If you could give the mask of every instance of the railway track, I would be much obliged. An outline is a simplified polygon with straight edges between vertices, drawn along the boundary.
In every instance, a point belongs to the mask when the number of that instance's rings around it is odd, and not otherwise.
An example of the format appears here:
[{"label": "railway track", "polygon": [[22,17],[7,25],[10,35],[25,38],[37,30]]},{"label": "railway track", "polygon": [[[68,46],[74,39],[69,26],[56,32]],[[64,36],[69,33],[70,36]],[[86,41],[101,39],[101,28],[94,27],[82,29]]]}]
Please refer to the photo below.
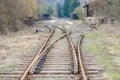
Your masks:
[{"label": "railway track", "polygon": [[[47,78],[53,78],[59,77],[65,78],[61,80],[103,80],[105,79],[97,78],[96,79],[96,74],[99,74],[99,72],[98,68],[94,67],[95,65],[94,61],[92,61],[92,58],[90,54],[86,55],[82,54],[81,48],[81,44],[84,37],[83,33],[80,37],[80,38],[77,43],[77,48],[75,48],[75,47],[70,36],[71,33],[65,29],[65,27],[62,28],[64,29],[57,27],[53,27],[53,28],[51,31],[51,32],[41,48],[34,58],[33,59],[31,55],[32,60],[27,59],[25,60],[25,64],[21,64],[23,65],[23,68],[18,69],[18,73],[8,73],[4,74],[3,72],[3,75],[7,75],[9,79],[8,80],[43,80],[47,80]],[[60,33],[61,30],[62,35],[56,36],[57,32],[56,34],[57,30]],[[88,67],[91,66],[92,66],[92,68]],[[55,36],[55,40],[54,38]],[[28,64],[29,62],[29,66]],[[26,65],[27,63],[27,67]],[[53,80],[55,79],[51,79]]]}]

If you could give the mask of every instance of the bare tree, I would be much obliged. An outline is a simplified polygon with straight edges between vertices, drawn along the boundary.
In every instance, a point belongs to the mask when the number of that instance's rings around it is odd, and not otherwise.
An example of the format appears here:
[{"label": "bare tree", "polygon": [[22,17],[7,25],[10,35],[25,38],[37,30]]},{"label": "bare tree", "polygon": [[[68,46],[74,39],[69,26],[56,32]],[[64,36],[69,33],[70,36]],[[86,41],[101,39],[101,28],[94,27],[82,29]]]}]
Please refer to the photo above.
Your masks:
[{"label": "bare tree", "polygon": [[120,13],[119,15],[120,11],[120,0],[95,0],[94,2],[90,3],[90,8],[94,13],[94,15],[104,16],[110,18],[111,19],[120,20]]},{"label": "bare tree", "polygon": [[19,21],[24,20],[25,17],[34,16],[36,12],[37,7],[35,1],[36,0],[0,0],[0,31],[1,33],[5,33],[9,30],[10,31],[17,31],[19,28],[17,25]]}]

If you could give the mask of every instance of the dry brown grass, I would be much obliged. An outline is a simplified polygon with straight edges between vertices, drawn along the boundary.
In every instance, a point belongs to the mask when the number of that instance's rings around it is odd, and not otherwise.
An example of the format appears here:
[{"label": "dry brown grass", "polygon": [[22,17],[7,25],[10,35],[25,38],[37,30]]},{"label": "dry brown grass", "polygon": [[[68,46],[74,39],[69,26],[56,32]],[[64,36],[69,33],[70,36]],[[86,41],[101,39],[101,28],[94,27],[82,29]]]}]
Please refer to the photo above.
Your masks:
[{"label": "dry brown grass", "polygon": [[22,59],[26,57],[23,56],[34,55],[35,55],[40,48],[44,41],[48,35],[49,34],[39,33],[34,33],[34,29],[36,28],[26,28],[25,30],[17,32],[18,33],[12,33],[6,36],[1,36],[0,39],[0,72],[5,72],[10,71],[14,68],[19,66],[17,64],[21,62],[22,64]]}]

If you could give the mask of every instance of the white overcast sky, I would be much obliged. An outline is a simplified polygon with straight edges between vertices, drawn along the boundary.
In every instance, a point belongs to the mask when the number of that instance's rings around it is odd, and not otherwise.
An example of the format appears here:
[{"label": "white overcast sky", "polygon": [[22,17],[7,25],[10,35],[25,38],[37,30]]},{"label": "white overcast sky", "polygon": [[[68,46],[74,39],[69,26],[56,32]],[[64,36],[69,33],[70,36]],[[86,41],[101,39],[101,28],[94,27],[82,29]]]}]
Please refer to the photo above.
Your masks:
[{"label": "white overcast sky", "polygon": [[91,0],[80,0],[82,6],[86,3],[87,3]]}]

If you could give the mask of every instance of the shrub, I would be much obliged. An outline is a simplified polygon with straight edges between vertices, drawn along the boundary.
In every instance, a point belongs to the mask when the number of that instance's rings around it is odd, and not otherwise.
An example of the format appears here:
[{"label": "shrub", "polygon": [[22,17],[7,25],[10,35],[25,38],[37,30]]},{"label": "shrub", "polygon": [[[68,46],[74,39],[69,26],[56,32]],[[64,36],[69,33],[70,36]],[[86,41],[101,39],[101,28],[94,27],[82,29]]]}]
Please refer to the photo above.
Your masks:
[{"label": "shrub", "polygon": [[7,33],[9,31],[17,31],[19,29],[17,25],[18,24],[20,24],[17,22],[24,20],[24,18],[31,16],[35,16],[34,15],[36,12],[37,7],[36,6],[35,0],[0,0],[0,33],[3,34]]}]

